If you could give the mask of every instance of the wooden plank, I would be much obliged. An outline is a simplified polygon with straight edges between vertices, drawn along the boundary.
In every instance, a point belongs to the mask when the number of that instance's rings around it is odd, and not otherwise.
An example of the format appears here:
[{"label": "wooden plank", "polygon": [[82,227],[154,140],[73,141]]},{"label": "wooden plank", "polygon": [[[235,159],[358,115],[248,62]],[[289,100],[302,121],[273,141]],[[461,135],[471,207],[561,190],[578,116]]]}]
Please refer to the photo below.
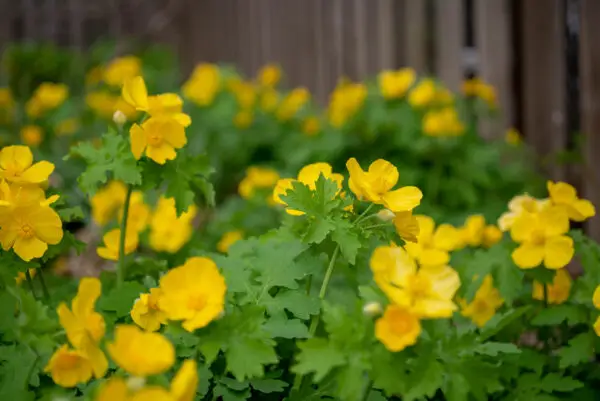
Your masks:
[{"label": "wooden plank", "polygon": [[[566,97],[564,43],[564,18],[561,0],[529,0],[520,3],[523,40],[521,59],[522,60],[523,132],[544,163],[547,157],[565,149],[567,142],[565,118]],[[554,164],[546,166],[545,171],[552,179],[565,179],[565,168]]]},{"label": "wooden plank", "polygon": [[[600,36],[600,26],[598,22],[600,18],[600,3],[596,0],[582,0],[581,5],[580,56],[580,71],[581,83],[580,87],[581,105],[582,131],[585,135],[585,141],[584,154],[586,167],[584,177],[583,195],[594,203],[596,207],[600,207],[600,178],[598,172],[598,155],[600,155],[600,48],[596,42]],[[596,216],[587,222],[587,233],[597,241],[600,241],[600,217]]]},{"label": "wooden plank", "polygon": [[427,49],[428,29],[430,29],[427,19],[427,0],[396,0],[395,7],[395,36],[400,44],[397,47],[396,65],[413,67],[418,73],[424,73],[428,71]]},{"label": "wooden plank", "polygon": [[464,78],[463,61],[464,13],[462,0],[434,0],[434,49],[435,53],[434,66],[436,76],[444,82],[450,89],[455,91],[459,90],[461,84]]},{"label": "wooden plank", "polygon": [[474,0],[474,12],[475,44],[478,54],[478,66],[479,76],[494,86],[497,92],[501,115],[499,119],[494,121],[486,120],[482,135],[488,138],[492,137],[496,138],[502,135],[505,129],[514,126],[514,104],[513,67],[512,26],[510,0]]},{"label": "wooden plank", "polygon": [[377,9],[376,20],[368,19],[372,25],[374,22],[377,28],[375,41],[379,44],[378,56],[376,60],[376,64],[371,67],[371,73],[375,73],[384,69],[390,69],[396,67],[395,63],[396,55],[395,53],[396,49],[395,43],[399,38],[394,37],[394,5],[393,0],[379,0]]}]

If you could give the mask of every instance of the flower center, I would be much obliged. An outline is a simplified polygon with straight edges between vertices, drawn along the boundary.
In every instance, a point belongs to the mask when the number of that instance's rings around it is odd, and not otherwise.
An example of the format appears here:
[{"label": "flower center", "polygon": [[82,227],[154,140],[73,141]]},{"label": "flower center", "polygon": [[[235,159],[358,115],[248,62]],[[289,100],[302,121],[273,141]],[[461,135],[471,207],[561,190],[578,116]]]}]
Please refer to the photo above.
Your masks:
[{"label": "flower center", "polygon": [[545,238],[544,234],[542,230],[536,230],[532,232],[531,239],[534,245],[543,245],[545,242]]},{"label": "flower center", "polygon": [[193,295],[195,296],[191,296],[188,300],[188,308],[199,311],[203,309],[204,308],[206,304],[206,300],[205,296],[201,295]]},{"label": "flower center", "polygon": [[163,140],[163,139],[162,135],[155,133],[153,133],[148,136],[148,144],[154,147],[160,146],[162,144]]},{"label": "flower center", "polygon": [[25,223],[20,227],[20,229],[18,235],[21,237],[26,239],[31,238],[35,235],[35,231],[34,230],[29,224]]},{"label": "flower center", "polygon": [[61,370],[68,370],[77,368],[81,363],[81,361],[82,361],[80,356],[75,354],[63,354],[57,362],[57,365],[59,365]]},{"label": "flower center", "polygon": [[474,300],[474,312],[477,314],[481,314],[487,312],[489,309],[488,303],[485,300],[481,299],[478,299]]},{"label": "flower center", "polygon": [[410,331],[414,324],[413,319],[408,313],[404,312],[397,312],[390,318],[390,325],[391,331],[397,335],[402,335]]},{"label": "flower center", "polygon": [[22,172],[18,165],[14,163],[10,163],[6,165],[5,170],[5,176],[8,178],[13,178],[20,177],[20,176]]}]

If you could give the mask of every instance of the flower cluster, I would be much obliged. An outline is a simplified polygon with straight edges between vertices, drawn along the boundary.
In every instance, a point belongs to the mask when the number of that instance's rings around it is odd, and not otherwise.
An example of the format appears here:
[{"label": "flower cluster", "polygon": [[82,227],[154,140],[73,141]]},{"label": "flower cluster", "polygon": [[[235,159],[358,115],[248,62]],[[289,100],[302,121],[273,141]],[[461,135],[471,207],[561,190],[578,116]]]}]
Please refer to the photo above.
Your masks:
[{"label": "flower cluster", "polygon": [[258,193],[264,192],[269,202],[272,198],[269,195],[276,184],[279,181],[280,177],[277,171],[269,168],[251,166],[246,171],[246,175],[240,182],[238,188],[238,192],[241,197],[245,199],[251,199]]},{"label": "flower cluster", "polygon": [[463,94],[469,97],[478,98],[484,101],[488,106],[493,108],[497,107],[497,95],[495,90],[493,86],[487,83],[480,78],[473,78],[463,82],[462,89]]}]

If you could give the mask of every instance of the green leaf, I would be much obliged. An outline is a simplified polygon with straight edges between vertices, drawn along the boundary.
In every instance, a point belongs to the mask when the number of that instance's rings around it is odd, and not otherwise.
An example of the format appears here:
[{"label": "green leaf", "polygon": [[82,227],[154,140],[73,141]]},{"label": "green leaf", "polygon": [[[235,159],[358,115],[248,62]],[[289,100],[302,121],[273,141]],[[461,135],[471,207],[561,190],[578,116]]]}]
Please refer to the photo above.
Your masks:
[{"label": "green leaf", "polygon": [[408,384],[407,377],[408,377],[407,370],[408,368],[407,363],[408,359],[401,353],[391,353],[381,346],[378,346],[373,354],[372,371],[371,373],[375,388],[382,389],[385,394],[389,397],[398,396],[405,393]]},{"label": "green leaf", "polygon": [[532,307],[531,305],[527,305],[506,312],[502,314],[497,314],[489,321],[481,332],[479,339],[482,342],[498,333],[504,328],[521,317],[529,311]]},{"label": "green leaf", "polygon": [[519,354],[521,351],[517,346],[511,343],[485,342],[474,347],[472,350],[474,353],[491,356],[496,356],[500,354]]},{"label": "green leaf", "polygon": [[426,357],[428,356],[417,359],[417,364],[408,379],[410,385],[403,397],[403,401],[410,401],[426,397],[433,397],[438,389],[442,387],[444,378],[444,370],[442,365],[433,357]]},{"label": "green leaf", "polygon": [[308,338],[310,335],[307,327],[305,323],[298,319],[288,319],[284,316],[275,318],[269,319],[263,328],[274,338],[285,338],[289,339],[296,338]]},{"label": "green leaf", "polygon": [[341,253],[348,262],[353,265],[355,262],[358,251],[362,247],[358,234],[349,221],[340,219],[335,221],[335,229],[332,234],[332,238],[340,247]]},{"label": "green leaf", "polygon": [[283,392],[289,385],[288,383],[281,380],[273,379],[254,379],[250,381],[250,384],[254,389],[263,393],[276,393]]},{"label": "green leaf", "polygon": [[310,244],[313,243],[318,244],[325,240],[327,236],[335,227],[334,223],[328,219],[324,218],[312,218],[309,223],[308,228],[306,232],[303,236],[303,241]]},{"label": "green leaf", "polygon": [[543,309],[532,319],[531,323],[536,326],[556,326],[566,321],[571,325],[575,325],[581,323],[585,323],[587,319],[587,314],[585,309],[583,309],[576,305],[561,304],[561,305],[551,306]]},{"label": "green leaf", "polygon": [[236,341],[229,342],[225,353],[227,362],[227,370],[232,373],[238,381],[242,381],[247,378],[260,377],[264,375],[264,365],[278,362],[277,354],[274,349],[275,342],[249,338],[241,338]]},{"label": "green leaf", "polygon": [[58,215],[59,214],[61,221],[66,222],[80,221],[84,219],[84,215],[81,207],[77,206],[76,207],[64,208],[57,210]]},{"label": "green leaf", "polygon": [[266,306],[272,314],[276,313],[285,309],[297,317],[303,319],[309,319],[310,316],[318,314],[320,310],[320,302],[318,298],[309,296],[304,292],[292,290],[287,291],[281,291],[272,299],[271,303]]},{"label": "green leaf", "polygon": [[144,286],[137,282],[126,282],[120,287],[115,287],[105,296],[101,297],[98,304],[98,309],[106,311],[115,312],[118,318],[128,316],[132,308],[135,301],[142,293],[147,292],[147,290]]},{"label": "green leaf", "polygon": [[23,345],[0,346],[0,399],[5,400],[34,400],[34,394],[28,391],[28,387],[34,380],[39,386],[39,380],[38,375],[44,367],[39,364],[39,358],[31,349]]},{"label": "green leaf", "polygon": [[234,390],[229,389],[227,386],[220,383],[218,383],[215,387],[213,391],[213,399],[220,399],[223,401],[242,401],[246,400],[251,396],[251,392],[249,388],[239,392]]},{"label": "green leaf", "polygon": [[571,377],[563,377],[562,375],[555,373],[550,373],[541,380],[540,387],[543,391],[550,393],[555,391],[562,392],[569,392],[579,388],[583,387],[583,383]]},{"label": "green leaf", "polygon": [[469,382],[463,375],[458,372],[452,371],[448,373],[448,377],[443,392],[445,397],[447,401],[458,401],[469,400],[468,396],[470,388]]},{"label": "green leaf", "polygon": [[590,361],[594,354],[593,341],[594,343],[594,334],[590,332],[582,333],[569,340],[568,345],[562,348],[559,352],[560,361],[559,366],[562,369],[582,363]]},{"label": "green leaf", "polygon": [[297,374],[306,375],[315,372],[314,381],[319,382],[334,368],[344,365],[345,361],[345,356],[343,352],[333,347],[326,339],[320,338],[314,338],[298,344],[300,351],[296,358],[297,363],[292,367],[292,371]]}]

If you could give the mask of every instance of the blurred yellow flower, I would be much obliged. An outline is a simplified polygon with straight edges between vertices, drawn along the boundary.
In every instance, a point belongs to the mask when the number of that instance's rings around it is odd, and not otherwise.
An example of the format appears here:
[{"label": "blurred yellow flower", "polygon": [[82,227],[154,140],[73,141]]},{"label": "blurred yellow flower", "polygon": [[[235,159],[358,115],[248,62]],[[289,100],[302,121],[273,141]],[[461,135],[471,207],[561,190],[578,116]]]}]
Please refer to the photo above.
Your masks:
[{"label": "blurred yellow flower", "polygon": [[[150,217],[150,208],[144,201],[143,193],[139,191],[132,192],[128,213],[127,224],[127,230],[132,230],[139,233],[143,231],[148,225]],[[121,221],[123,212],[121,203],[121,210],[119,214],[119,222]]]},{"label": "blurred yellow flower", "polygon": [[407,347],[415,344],[421,332],[421,325],[418,317],[411,313],[408,309],[401,306],[391,304],[387,306],[383,316],[376,321],[375,326],[375,336],[390,352],[399,352]]},{"label": "blurred yellow flower", "polygon": [[310,116],[305,119],[302,124],[302,132],[308,136],[314,136],[318,134],[321,130],[321,126],[319,118],[314,116]]},{"label": "blurred yellow flower", "polygon": [[111,86],[117,87],[121,87],[125,81],[134,77],[140,75],[142,66],[141,60],[135,56],[129,55],[114,59],[103,69],[103,78],[105,83]]},{"label": "blurred yellow flower", "polygon": [[256,192],[262,190],[267,190],[269,191],[273,189],[280,177],[276,170],[270,168],[251,166],[246,171],[246,176],[243,178],[238,187],[238,194],[245,199],[249,199],[253,198]]},{"label": "blurred yellow flower", "polygon": [[44,138],[44,133],[41,127],[36,125],[26,125],[21,128],[20,133],[21,140],[25,145],[33,147],[38,147],[42,142]]},{"label": "blurred yellow flower", "polygon": [[416,80],[416,72],[411,68],[404,68],[396,71],[384,71],[379,74],[378,79],[380,91],[385,99],[397,99],[404,96]]},{"label": "blurred yellow flower", "polygon": [[104,73],[103,67],[101,66],[96,66],[92,68],[86,73],[85,80],[86,87],[87,86],[93,86],[98,84],[102,81]]},{"label": "blurred yellow flower", "polygon": [[497,95],[494,87],[477,77],[466,80],[463,82],[462,91],[465,96],[472,97],[477,97],[487,103],[489,107],[493,108],[497,107]]},{"label": "blurred yellow flower", "polygon": [[79,121],[75,118],[69,118],[59,122],[56,126],[54,130],[57,136],[66,136],[74,134],[79,128]]},{"label": "blurred yellow flower", "polygon": [[130,128],[131,149],[134,156],[138,161],[145,152],[147,157],[159,164],[163,164],[168,160],[174,160],[177,155],[175,150],[181,148],[186,145],[187,140],[184,128],[180,123],[173,119],[163,115],[158,115],[143,122],[141,125],[135,124]]},{"label": "blurred yellow flower", "polygon": [[600,285],[598,285],[595,290],[593,294],[592,300],[593,304],[596,309],[600,309]]},{"label": "blurred yellow flower", "polygon": [[557,182],[547,181],[547,187],[551,202],[555,205],[565,210],[570,220],[581,222],[591,217],[595,216],[595,207],[589,200],[578,198],[576,189],[568,183],[562,182]]},{"label": "blurred yellow flower", "polygon": [[195,398],[198,385],[198,371],[196,361],[189,359],[183,362],[180,368],[171,381],[170,392],[175,401],[193,401]]},{"label": "blurred yellow flower", "polygon": [[350,190],[360,199],[365,199],[376,204],[384,205],[388,209],[394,212],[411,211],[420,204],[422,193],[417,187],[412,186],[408,186],[393,190],[391,189],[398,183],[399,175],[397,168],[386,160],[380,159],[373,162],[369,167],[368,171],[363,171],[355,158],[351,158],[345,163],[350,174],[349,181]]},{"label": "blurred yellow flower", "polygon": [[183,84],[182,91],[184,96],[200,106],[208,106],[213,102],[220,89],[220,76],[219,67],[213,64],[201,64],[196,66],[188,80]]},{"label": "blurred yellow flower", "polygon": [[50,374],[54,383],[62,387],[71,388],[79,384],[86,383],[92,378],[93,372],[92,365],[90,361],[82,351],[69,349],[67,345],[62,345],[52,356],[44,369],[45,372]]},{"label": "blurred yellow flower", "polygon": [[230,247],[236,242],[244,238],[244,233],[238,229],[233,231],[225,232],[217,244],[217,250],[222,253],[227,253]]},{"label": "blurred yellow flower", "polygon": [[[113,229],[103,236],[104,247],[97,247],[97,254],[104,259],[117,261],[119,259],[120,239],[121,232],[120,229]],[[138,245],[138,233],[134,230],[127,230],[125,238],[125,247],[124,251],[125,255],[130,254],[136,250]]]},{"label": "blurred yellow flower", "polygon": [[33,155],[30,149],[26,146],[13,145],[5,147],[0,150],[0,177],[11,183],[22,185],[33,184],[39,185],[47,181],[50,175],[54,170],[54,165],[47,161],[41,161],[33,164]]},{"label": "blurred yellow flower", "polygon": [[64,84],[60,83],[52,83],[46,82],[37,87],[32,96],[27,102],[25,107],[28,116],[33,117],[38,117],[45,112],[57,108],[67,99],[69,91],[68,87]]},{"label": "blurred yellow flower", "polygon": [[110,181],[106,186],[98,190],[92,197],[90,202],[91,206],[92,219],[100,226],[104,226],[117,216],[117,212],[123,205],[125,200],[127,189],[123,183],[119,181]]},{"label": "blurred yellow flower", "polygon": [[107,350],[114,362],[120,367],[129,373],[136,376],[143,377],[160,374],[171,368],[175,361],[175,351],[174,347],[168,339],[159,333],[150,332],[146,332],[133,325],[121,325],[115,327],[114,342],[107,344]]},{"label": "blurred yellow flower", "polygon": [[331,95],[327,113],[328,113],[329,121],[332,126],[336,128],[340,128],[352,117],[360,110],[367,96],[367,89],[364,83],[353,83],[342,80],[335,88]]},{"label": "blurred yellow flower", "polygon": [[484,247],[488,248],[494,245],[502,240],[503,233],[497,226],[493,225],[486,225],[483,232],[483,239],[482,243]]},{"label": "blurred yellow flower", "polygon": [[516,146],[520,145],[522,142],[522,138],[519,132],[514,128],[511,128],[506,131],[505,136],[505,142],[509,144],[509,145]]},{"label": "blurred yellow flower", "polygon": [[284,97],[280,103],[277,109],[276,113],[276,117],[281,121],[287,121],[294,117],[301,108],[309,101],[310,97],[309,91],[305,88],[295,88]]},{"label": "blurred yellow flower", "polygon": [[161,290],[158,288],[151,288],[149,293],[141,294],[139,298],[135,301],[132,309],[130,313],[132,320],[139,326],[145,330],[153,332],[159,330],[161,325],[166,323],[167,319],[165,312],[160,309],[159,305],[159,301],[161,294]]},{"label": "blurred yellow flower", "polygon": [[540,211],[549,204],[549,200],[540,200],[532,197],[526,194],[515,196],[508,204],[509,211],[501,215],[498,221],[498,226],[502,232],[509,231],[517,218],[525,213],[536,213]]},{"label": "blurred yellow flower", "polygon": [[454,107],[446,107],[439,110],[428,111],[423,118],[423,131],[426,135],[439,137],[442,136],[459,136],[463,134],[465,130],[463,123],[460,120],[456,110]]},{"label": "blurred yellow flower", "polygon": [[379,246],[373,253],[370,260],[370,266],[373,273],[375,282],[393,304],[408,309],[410,313],[423,318],[449,318],[457,308],[453,301],[454,296],[460,285],[460,281],[458,273],[450,267],[445,265],[435,266],[422,266],[418,269],[415,261],[403,248],[395,246]]},{"label": "blurred yellow flower", "polygon": [[[412,214],[412,211],[406,211],[404,212],[399,212],[395,213],[393,220],[394,225],[397,233],[404,241],[413,242],[417,242],[420,231],[418,218]],[[382,210],[388,210],[387,208]]]},{"label": "blurred yellow flower", "polygon": [[271,88],[266,88],[261,92],[260,99],[260,109],[267,113],[271,113],[276,109],[279,102],[279,93],[275,90]]},{"label": "blurred yellow flower", "polygon": [[168,271],[160,280],[160,287],[163,294],[159,301],[160,308],[165,311],[170,320],[183,320],[182,327],[189,332],[205,327],[213,320],[219,317],[224,311],[224,305],[226,289],[226,283],[216,265],[211,259],[203,257],[191,257],[184,264]]},{"label": "blurred yellow flower", "polygon": [[434,220],[430,216],[418,215],[416,218],[418,222],[419,230],[416,243],[407,243],[405,247],[410,256],[415,259],[422,265],[443,265],[449,262],[450,258],[449,252],[456,248],[459,234],[456,228],[448,224],[441,224],[436,229]]},{"label": "blurred yellow flower", "polygon": [[253,83],[244,81],[238,78],[228,80],[228,88],[235,96],[239,107],[243,109],[249,109],[253,107],[256,101],[257,94],[256,89]]},{"label": "blurred yellow flower", "polygon": [[419,81],[417,85],[411,90],[408,96],[408,101],[410,105],[416,108],[421,108],[429,105],[435,101],[437,91],[436,84],[432,79],[426,78]]},{"label": "blurred yellow flower", "polygon": [[0,109],[7,110],[11,110],[14,106],[14,99],[11,91],[10,88],[6,87],[1,87],[0,90]]},{"label": "blurred yellow flower", "polygon": [[233,122],[235,127],[239,129],[245,129],[249,127],[250,127],[254,120],[254,115],[252,111],[250,110],[239,110],[234,117]]},{"label": "blurred yellow flower", "polygon": [[502,306],[504,302],[500,295],[499,291],[493,286],[493,280],[492,276],[488,274],[484,278],[483,282],[477,291],[473,300],[468,304],[464,301],[461,302],[462,315],[472,320],[478,327],[482,327],[495,315],[497,310]]},{"label": "blurred yellow flower", "polygon": [[[572,285],[572,279],[567,269],[558,269],[551,284],[546,284],[547,296],[546,302],[549,304],[562,304],[568,299]],[[544,287],[542,283],[534,281],[532,295],[533,299],[544,301]]]},{"label": "blurred yellow flower", "polygon": [[162,251],[170,253],[175,253],[181,249],[190,239],[193,231],[192,222],[196,215],[197,209],[195,205],[191,205],[188,210],[178,217],[174,199],[161,197],[158,202],[150,221],[150,246],[156,251]]},{"label": "blurred yellow flower", "polygon": [[463,226],[459,228],[460,240],[458,241],[457,248],[460,248],[464,246],[479,247],[479,246],[490,247],[501,240],[502,236],[502,231],[497,227],[493,225],[487,225],[483,215],[470,215],[466,220]]},{"label": "blurred yellow flower", "polygon": [[263,86],[272,88],[277,86],[280,81],[282,74],[281,69],[278,65],[274,64],[267,64],[260,69],[257,76],[259,84]]}]

